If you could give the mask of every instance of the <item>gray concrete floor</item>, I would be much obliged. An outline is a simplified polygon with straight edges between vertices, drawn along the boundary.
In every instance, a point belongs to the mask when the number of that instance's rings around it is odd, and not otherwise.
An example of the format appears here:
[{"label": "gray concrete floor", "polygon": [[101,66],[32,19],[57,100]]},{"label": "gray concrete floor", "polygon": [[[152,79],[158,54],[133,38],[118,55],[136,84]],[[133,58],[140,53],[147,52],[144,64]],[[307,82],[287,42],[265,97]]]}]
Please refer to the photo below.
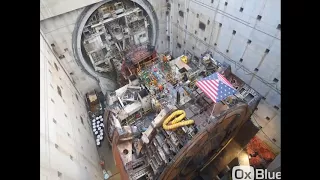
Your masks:
[{"label": "gray concrete floor", "polygon": [[[104,160],[105,164],[105,170],[110,174],[111,172],[111,178],[108,179],[110,180],[121,180],[120,175],[121,174],[117,174],[118,172],[117,167],[115,165],[113,156],[112,152],[111,145],[109,145],[109,143],[107,139],[104,139],[104,140],[101,145],[98,149],[98,153],[100,157]],[[113,175],[115,176],[112,176]]]}]

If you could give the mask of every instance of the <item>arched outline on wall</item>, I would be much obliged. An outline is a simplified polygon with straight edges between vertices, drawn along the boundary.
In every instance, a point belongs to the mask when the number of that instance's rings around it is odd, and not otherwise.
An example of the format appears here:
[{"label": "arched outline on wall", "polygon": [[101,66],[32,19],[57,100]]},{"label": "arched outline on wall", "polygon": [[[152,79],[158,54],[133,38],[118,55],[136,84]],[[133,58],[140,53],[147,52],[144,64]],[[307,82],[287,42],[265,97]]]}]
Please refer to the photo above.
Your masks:
[{"label": "arched outline on wall", "polygon": [[[87,62],[84,58],[82,53],[81,46],[81,38],[83,29],[87,21],[94,11],[95,11],[102,5],[106,3],[112,1],[110,0],[106,0],[86,7],[79,16],[75,25],[75,27],[72,36],[72,48],[76,63],[80,66],[82,70],[90,76],[98,80],[98,82],[101,77],[111,80],[111,78],[101,73],[96,72]],[[131,0],[131,1],[136,3],[143,8],[148,15],[151,22],[150,22],[152,30],[151,45],[154,47],[157,41],[159,30],[158,19],[153,7],[147,0]]]}]

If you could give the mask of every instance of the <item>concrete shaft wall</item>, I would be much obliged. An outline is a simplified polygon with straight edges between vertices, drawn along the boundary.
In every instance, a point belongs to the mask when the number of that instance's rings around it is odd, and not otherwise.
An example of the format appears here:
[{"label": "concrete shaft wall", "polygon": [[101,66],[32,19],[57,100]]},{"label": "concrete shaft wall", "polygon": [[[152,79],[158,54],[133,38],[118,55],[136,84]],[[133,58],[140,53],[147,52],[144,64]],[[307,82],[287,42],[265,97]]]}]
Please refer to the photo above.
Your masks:
[{"label": "concrete shaft wall", "polygon": [[58,61],[51,48],[40,32],[40,116],[40,180],[58,179],[62,179],[87,180],[103,180],[102,170],[99,165],[99,159],[95,143],[92,132],[90,128],[85,103],[84,97],[77,91],[68,75]]},{"label": "concrete shaft wall", "polygon": [[171,5],[170,20],[171,18],[170,47],[174,56],[179,56],[187,51],[198,57],[206,50],[212,51],[216,60],[230,64],[233,72],[235,74],[266,98],[259,103],[258,110],[253,114],[252,121],[261,129],[258,134],[267,144],[271,146],[275,153],[280,152],[280,110],[281,106],[280,99],[281,95],[280,56],[281,28],[280,15],[280,0],[170,0]]}]

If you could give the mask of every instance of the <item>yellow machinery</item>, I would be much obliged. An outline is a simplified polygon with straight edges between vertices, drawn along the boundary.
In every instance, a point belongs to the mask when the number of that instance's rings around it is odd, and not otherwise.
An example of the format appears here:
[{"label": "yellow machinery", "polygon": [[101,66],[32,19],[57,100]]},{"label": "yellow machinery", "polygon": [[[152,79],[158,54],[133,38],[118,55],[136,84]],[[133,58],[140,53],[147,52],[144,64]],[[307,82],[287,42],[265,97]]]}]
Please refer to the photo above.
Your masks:
[{"label": "yellow machinery", "polygon": [[185,56],[183,56],[180,58],[182,62],[184,62],[186,65],[188,62],[188,57],[184,55]]},{"label": "yellow machinery", "polygon": [[154,78],[152,81],[152,85],[157,86],[157,80]]},{"label": "yellow machinery", "polygon": [[150,84],[151,85],[157,86],[157,79],[152,75],[150,75],[151,79]]},{"label": "yellow machinery", "polygon": [[[181,122],[186,116],[186,115],[185,111],[181,110],[176,110],[178,111],[175,111],[170,115],[167,117],[163,123],[163,128],[166,130],[173,130],[180,127],[188,125],[194,124],[194,120],[188,120]],[[169,123],[170,121],[170,125]]]}]

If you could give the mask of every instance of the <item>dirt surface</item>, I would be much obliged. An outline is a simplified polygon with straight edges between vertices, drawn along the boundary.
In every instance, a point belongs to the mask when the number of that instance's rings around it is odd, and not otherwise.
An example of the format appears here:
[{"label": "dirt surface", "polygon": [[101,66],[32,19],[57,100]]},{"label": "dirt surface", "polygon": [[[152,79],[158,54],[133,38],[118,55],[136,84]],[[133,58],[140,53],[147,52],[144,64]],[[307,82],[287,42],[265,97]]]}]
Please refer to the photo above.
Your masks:
[{"label": "dirt surface", "polygon": [[98,152],[99,156],[103,159],[105,163],[104,168],[109,174],[110,176],[110,172],[112,177],[107,180],[121,180],[120,175],[121,174],[117,174],[118,172],[118,171],[115,165],[113,157],[112,152],[111,146],[107,140],[106,138],[102,143],[100,147],[98,148]]}]

